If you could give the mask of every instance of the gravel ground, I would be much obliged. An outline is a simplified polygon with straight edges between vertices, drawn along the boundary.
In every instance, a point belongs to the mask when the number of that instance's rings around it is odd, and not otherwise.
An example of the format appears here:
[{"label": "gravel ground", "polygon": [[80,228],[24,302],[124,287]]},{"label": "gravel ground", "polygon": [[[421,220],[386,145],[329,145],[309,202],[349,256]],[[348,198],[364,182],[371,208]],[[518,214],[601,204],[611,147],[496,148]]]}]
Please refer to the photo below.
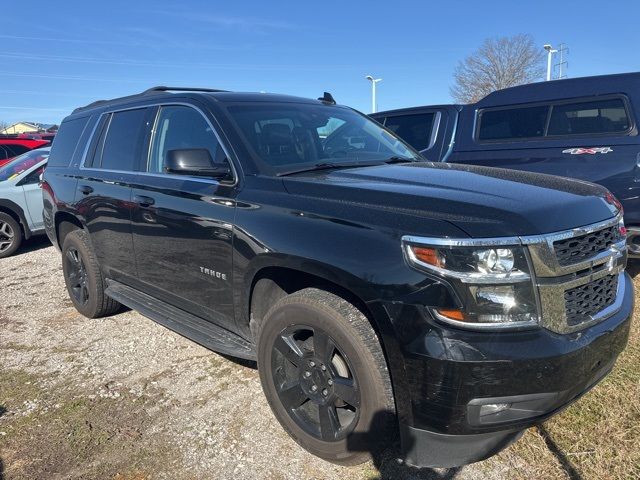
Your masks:
[{"label": "gravel ground", "polygon": [[415,470],[399,464],[394,447],[373,462],[352,468],[337,467],[307,453],[286,435],[273,416],[262,393],[255,365],[217,355],[129,310],[101,320],[88,320],[77,313],[66,296],[58,252],[43,240],[32,240],[18,255],[0,261],[0,480],[101,478],[126,479],[168,478],[175,479],[247,478],[302,479],[410,478],[415,479],[460,479],[509,478],[513,468],[526,475],[527,465],[521,465],[507,454],[459,470]]}]

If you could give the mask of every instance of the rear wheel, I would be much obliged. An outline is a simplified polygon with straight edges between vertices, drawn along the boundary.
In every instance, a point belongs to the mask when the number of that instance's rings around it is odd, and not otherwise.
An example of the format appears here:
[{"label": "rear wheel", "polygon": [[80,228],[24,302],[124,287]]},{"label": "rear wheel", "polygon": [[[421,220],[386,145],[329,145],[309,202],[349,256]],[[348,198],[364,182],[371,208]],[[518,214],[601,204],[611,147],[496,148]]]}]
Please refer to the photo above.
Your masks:
[{"label": "rear wheel", "polygon": [[106,295],[103,291],[106,287],[103,277],[89,241],[88,234],[83,230],[74,230],[65,237],[62,249],[62,263],[65,282],[69,295],[76,309],[86,317],[95,318],[113,314],[120,308],[120,304]]},{"label": "rear wheel", "polygon": [[23,239],[22,231],[17,221],[12,217],[4,212],[0,212],[0,258],[10,257],[20,246]]},{"label": "rear wheel", "polygon": [[287,296],[275,304],[265,316],[258,333],[258,366],[263,389],[275,415],[287,432],[306,450],[326,460],[343,465],[354,465],[368,460],[372,454],[389,441],[388,433],[395,422],[393,397],[387,366],[378,338],[366,317],[350,303],[331,293],[316,289],[306,289]]}]

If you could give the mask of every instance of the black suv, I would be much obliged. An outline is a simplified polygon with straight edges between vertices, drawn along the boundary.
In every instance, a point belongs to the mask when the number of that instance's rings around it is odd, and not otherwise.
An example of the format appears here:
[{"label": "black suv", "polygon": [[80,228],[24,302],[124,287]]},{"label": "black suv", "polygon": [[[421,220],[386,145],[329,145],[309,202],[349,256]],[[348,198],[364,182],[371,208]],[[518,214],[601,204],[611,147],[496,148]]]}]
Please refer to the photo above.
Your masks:
[{"label": "black suv", "polygon": [[389,131],[355,110],[336,105],[329,93],[317,101],[278,95],[157,87],[137,95],[95,103],[75,111],[61,124],[44,177],[44,215],[48,236],[62,251],[63,272],[69,294],[78,311],[90,318],[115,313],[121,303],[215,351],[257,361],[263,389],[277,419],[298,444],[324,459],[345,465],[361,462],[400,432],[406,461],[413,465],[454,466],[487,458],[518,438],[524,429],[554,414],[587,391],[610,371],[627,340],[633,301],[632,281],[624,271],[626,262],[625,231],[618,202],[603,186],[513,170],[422,162],[418,153]]}]

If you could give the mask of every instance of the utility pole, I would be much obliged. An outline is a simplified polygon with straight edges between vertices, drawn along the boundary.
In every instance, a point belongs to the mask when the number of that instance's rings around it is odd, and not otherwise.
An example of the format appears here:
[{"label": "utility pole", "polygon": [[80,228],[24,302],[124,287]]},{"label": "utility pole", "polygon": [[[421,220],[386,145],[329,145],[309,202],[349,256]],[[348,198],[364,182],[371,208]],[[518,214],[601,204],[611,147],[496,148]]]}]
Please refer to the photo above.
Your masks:
[{"label": "utility pole", "polygon": [[565,73],[568,68],[568,61],[565,59],[567,54],[569,53],[569,49],[565,43],[561,43],[558,48],[559,58],[559,62],[554,66],[558,66],[558,74],[557,79],[567,78],[567,74]]},{"label": "utility pole", "polygon": [[376,84],[381,81],[382,81],[382,78],[376,79],[372,76],[368,74],[365,78],[370,81],[371,81],[372,87],[372,106],[371,110],[373,114],[377,111],[376,96]]},{"label": "utility pole", "polygon": [[553,54],[558,52],[558,50],[552,48],[551,44],[546,44],[545,43],[544,48],[547,52],[548,56],[547,61],[547,72],[546,79],[547,81],[551,80],[552,58]]}]

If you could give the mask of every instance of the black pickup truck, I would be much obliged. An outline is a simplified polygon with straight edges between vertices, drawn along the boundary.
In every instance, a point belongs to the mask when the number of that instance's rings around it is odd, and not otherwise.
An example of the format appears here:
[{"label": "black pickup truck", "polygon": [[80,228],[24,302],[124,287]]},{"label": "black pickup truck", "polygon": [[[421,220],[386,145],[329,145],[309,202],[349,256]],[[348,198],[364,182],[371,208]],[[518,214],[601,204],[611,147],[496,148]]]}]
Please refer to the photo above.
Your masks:
[{"label": "black pickup truck", "polygon": [[69,296],[79,312],[91,318],[112,314],[123,304],[216,352],[256,360],[265,395],[281,425],[303,448],[327,460],[346,465],[362,462],[390,443],[399,431],[406,462],[418,466],[454,466],[485,459],[516,440],[524,429],[551,416],[584,394],[610,371],[627,341],[634,296],[631,281],[624,270],[627,258],[620,205],[605,188],[568,179],[511,170],[424,162],[416,151],[368,117],[334,102],[328,94],[317,100],[269,94],[237,93],[203,89],[156,87],[143,93],[80,107],[62,122],[43,180],[44,215],[47,234],[62,253],[63,272]]},{"label": "black pickup truck", "polygon": [[427,160],[471,164],[530,171],[586,180],[603,185],[617,197],[624,207],[624,216],[628,231],[629,255],[640,258],[640,138],[636,119],[640,118],[640,72],[567,79],[530,84],[496,91],[473,105],[437,105],[394,110],[371,115],[421,152]]}]

